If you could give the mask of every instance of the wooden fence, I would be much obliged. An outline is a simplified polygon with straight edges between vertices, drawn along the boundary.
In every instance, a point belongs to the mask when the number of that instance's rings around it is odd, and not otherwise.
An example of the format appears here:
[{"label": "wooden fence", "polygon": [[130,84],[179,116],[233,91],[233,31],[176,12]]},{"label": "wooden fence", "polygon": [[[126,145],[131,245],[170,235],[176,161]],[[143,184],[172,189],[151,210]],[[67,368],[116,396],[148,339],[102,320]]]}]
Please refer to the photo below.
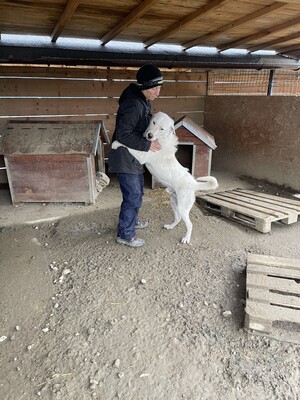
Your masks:
[{"label": "wooden fence", "polygon": [[[79,120],[102,120],[110,137],[113,133],[119,96],[128,84],[135,81],[136,69],[132,68],[106,67],[84,67],[46,66],[6,65],[1,64],[0,69],[0,134],[2,128],[8,120]],[[204,117],[205,99],[209,96],[243,95],[260,96],[300,96],[300,72],[296,71],[278,70],[274,71],[264,70],[259,71],[253,70],[222,69],[208,70],[186,70],[162,69],[165,81],[159,98],[152,103],[153,112],[163,111],[169,114],[175,121],[186,115],[199,125],[203,125]],[[0,184],[6,181],[3,160],[0,148]]]},{"label": "wooden fence", "polygon": [[[13,66],[0,66],[0,119],[3,125],[8,119],[37,120],[81,120],[96,119],[103,120],[108,133],[111,134],[114,128],[119,96],[129,83],[135,81],[136,69],[89,67],[82,68],[70,67],[47,67]],[[153,112],[162,111],[168,113],[175,121],[183,116],[187,115],[199,124],[203,124],[204,98],[206,91],[206,72],[196,73],[167,70],[163,72],[165,82],[162,89],[160,98],[154,101],[152,105]]]},{"label": "wooden fence", "polygon": [[[96,119],[103,120],[107,131],[111,135],[114,128],[119,96],[128,84],[135,81],[136,69],[132,68],[106,67],[74,67],[54,66],[48,67],[42,66],[0,65],[0,128],[9,120],[19,119],[32,120],[83,120]],[[163,111],[169,114],[175,121],[186,114],[197,123],[202,126],[204,117],[204,104],[206,95],[253,95],[257,96],[276,95],[300,95],[300,72],[283,70],[269,71],[223,69],[206,71],[202,70],[190,70],[186,71],[167,69],[163,71],[165,82],[162,88],[160,98],[153,102],[152,107],[154,112]]]}]

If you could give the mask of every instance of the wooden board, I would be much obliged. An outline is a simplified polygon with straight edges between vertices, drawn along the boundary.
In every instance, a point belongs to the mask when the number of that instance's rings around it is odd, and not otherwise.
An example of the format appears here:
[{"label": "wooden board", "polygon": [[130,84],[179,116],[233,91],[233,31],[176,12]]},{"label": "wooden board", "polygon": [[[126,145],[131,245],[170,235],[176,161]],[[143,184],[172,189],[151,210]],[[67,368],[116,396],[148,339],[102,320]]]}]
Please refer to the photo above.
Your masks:
[{"label": "wooden board", "polygon": [[[246,303],[245,328],[257,333],[273,337],[282,340],[300,343],[300,259],[284,258],[262,255],[248,254],[247,263],[246,294]],[[291,328],[278,328],[274,326],[275,321],[284,324],[292,324]]]},{"label": "wooden board", "polygon": [[280,197],[243,189],[235,189],[226,191],[203,195],[197,195],[196,200],[199,204],[211,211],[237,222],[255,229],[262,233],[267,233],[271,231],[271,226],[272,222],[280,222],[286,224],[291,224],[297,222],[300,211],[300,201]]},{"label": "wooden board", "polygon": [[[11,119],[16,117],[31,118],[43,116],[50,118],[57,116],[84,116],[88,115],[99,116],[100,119],[104,119],[101,117],[107,115],[113,116],[118,110],[118,98],[87,98],[66,98],[62,97],[56,98],[52,98],[42,97],[38,99],[34,98],[23,98],[18,97],[14,98],[0,98],[0,116]],[[201,97],[167,98],[160,97],[153,103],[152,108],[153,112],[163,111],[170,115],[174,114],[178,117],[184,114],[189,114],[193,112],[199,112],[203,113],[204,105],[204,98]]]},{"label": "wooden board", "polygon": [[81,202],[87,204],[94,204],[98,193],[96,189],[96,174],[94,157],[91,155],[66,154],[64,155],[12,155],[5,157],[5,161],[11,196],[13,204],[24,202]]}]

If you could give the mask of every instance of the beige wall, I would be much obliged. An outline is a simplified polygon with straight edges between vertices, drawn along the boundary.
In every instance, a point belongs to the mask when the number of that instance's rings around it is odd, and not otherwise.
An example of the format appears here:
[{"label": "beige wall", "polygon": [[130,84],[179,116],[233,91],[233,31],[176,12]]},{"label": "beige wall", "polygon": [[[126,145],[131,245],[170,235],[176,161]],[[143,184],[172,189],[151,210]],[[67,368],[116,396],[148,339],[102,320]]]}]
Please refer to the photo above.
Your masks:
[{"label": "beige wall", "polygon": [[212,166],[219,169],[225,169],[238,174],[266,180],[273,183],[287,186],[296,190],[300,190],[300,97],[270,97],[242,96],[207,96],[205,103],[204,126],[214,136],[218,147],[214,150]]}]

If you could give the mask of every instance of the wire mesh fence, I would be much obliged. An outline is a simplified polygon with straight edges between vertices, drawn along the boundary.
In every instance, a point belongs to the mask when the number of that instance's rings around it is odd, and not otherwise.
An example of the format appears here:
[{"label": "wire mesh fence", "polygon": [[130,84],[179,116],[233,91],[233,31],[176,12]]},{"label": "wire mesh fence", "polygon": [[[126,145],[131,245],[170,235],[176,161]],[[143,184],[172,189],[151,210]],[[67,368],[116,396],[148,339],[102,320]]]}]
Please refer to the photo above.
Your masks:
[{"label": "wire mesh fence", "polygon": [[268,95],[279,96],[296,96],[300,95],[300,72],[287,70],[259,70],[261,71],[243,69],[239,70],[233,69],[220,69],[209,71],[208,76],[207,95],[247,95],[264,96]]},{"label": "wire mesh fence", "polygon": [[291,96],[300,96],[300,71],[292,71],[276,70],[274,74],[272,85],[272,95]]}]

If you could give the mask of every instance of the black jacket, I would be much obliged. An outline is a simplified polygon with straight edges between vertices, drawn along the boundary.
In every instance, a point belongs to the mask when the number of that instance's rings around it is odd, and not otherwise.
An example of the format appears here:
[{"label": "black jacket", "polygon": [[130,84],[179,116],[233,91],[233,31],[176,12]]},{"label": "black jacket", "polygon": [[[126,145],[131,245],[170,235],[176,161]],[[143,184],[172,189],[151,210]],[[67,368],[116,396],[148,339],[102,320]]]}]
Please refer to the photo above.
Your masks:
[{"label": "black jacket", "polygon": [[[150,101],[146,99],[144,95],[138,87],[132,82],[122,93],[119,100],[119,108],[117,113],[115,130],[112,139],[112,141],[116,140],[128,147],[142,151],[149,151],[151,143],[143,137],[143,135],[150,121],[151,115],[151,106]],[[125,147],[120,147],[116,150],[111,150],[108,156],[108,171],[114,173],[122,173],[139,174],[144,172],[144,168],[129,152]]]}]

